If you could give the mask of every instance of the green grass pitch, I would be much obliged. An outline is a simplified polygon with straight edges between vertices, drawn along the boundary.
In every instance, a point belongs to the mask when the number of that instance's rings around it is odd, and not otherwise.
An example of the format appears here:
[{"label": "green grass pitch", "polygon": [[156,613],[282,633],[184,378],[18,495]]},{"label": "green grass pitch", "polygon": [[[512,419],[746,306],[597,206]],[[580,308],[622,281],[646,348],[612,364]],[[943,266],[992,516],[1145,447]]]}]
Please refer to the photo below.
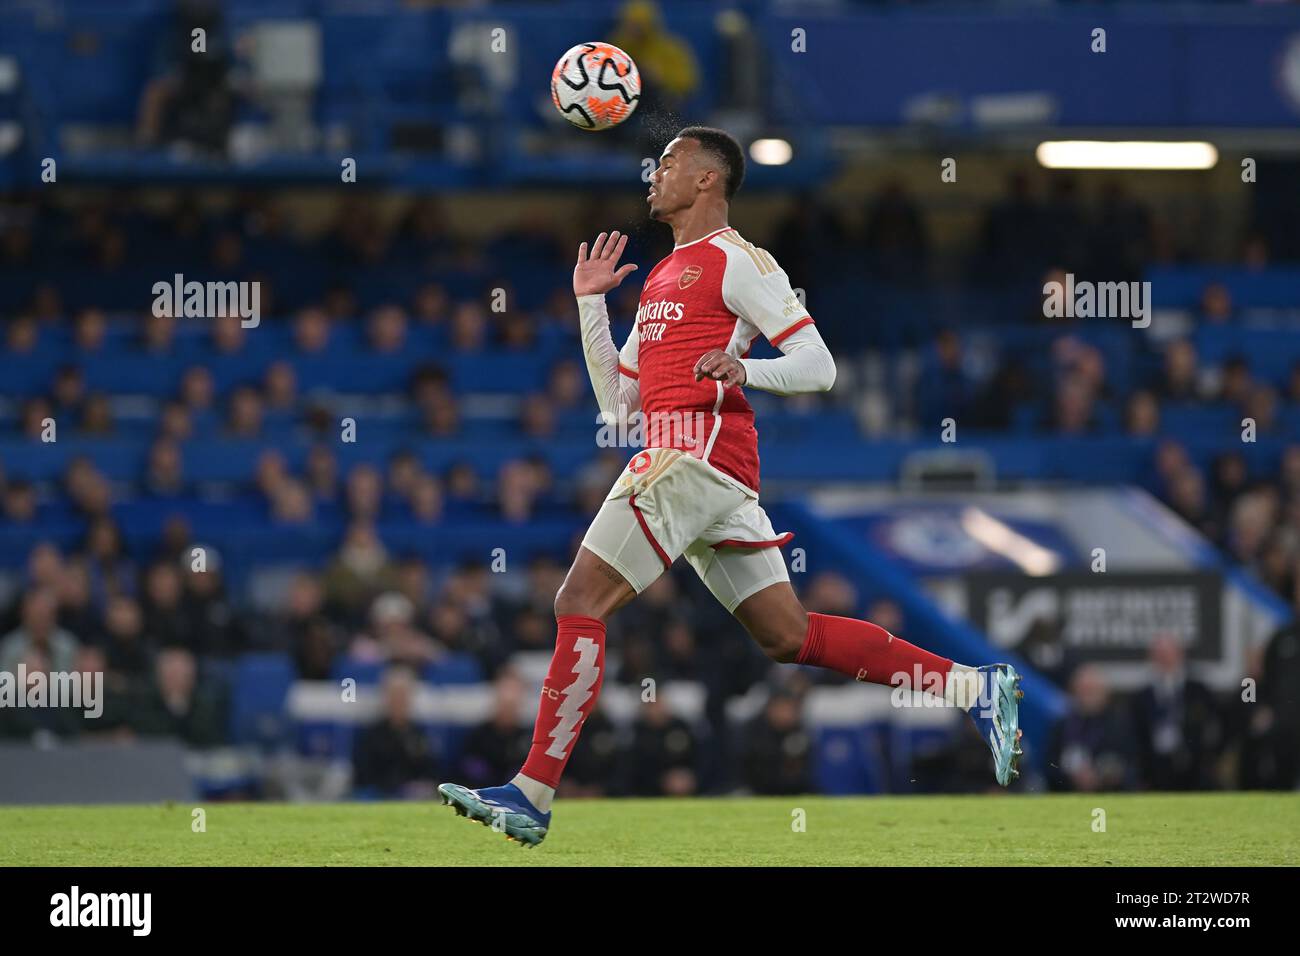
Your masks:
[{"label": "green grass pitch", "polygon": [[[205,804],[206,832],[192,832],[192,804],[0,808],[0,866],[202,865],[518,865],[921,865],[1300,865],[1300,799],[1285,794],[1124,795],[1119,794],[831,798],[823,797],[560,801],[548,840],[529,850],[435,802],[311,805]],[[1105,832],[1094,832],[1094,809],[1105,810]],[[803,810],[804,832],[796,832],[797,810]]]}]

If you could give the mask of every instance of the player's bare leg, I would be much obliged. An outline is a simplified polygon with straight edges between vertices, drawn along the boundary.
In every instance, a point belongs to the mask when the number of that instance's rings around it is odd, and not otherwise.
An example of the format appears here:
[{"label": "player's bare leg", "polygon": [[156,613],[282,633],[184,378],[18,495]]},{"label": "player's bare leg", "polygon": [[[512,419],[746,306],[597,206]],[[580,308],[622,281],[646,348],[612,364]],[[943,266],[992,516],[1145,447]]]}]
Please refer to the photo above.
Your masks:
[{"label": "player's bare leg", "polygon": [[543,685],[531,748],[522,770],[505,786],[475,790],[450,782],[438,786],[444,803],[453,806],[458,812],[504,833],[509,838],[530,846],[540,843],[549,828],[551,803],[560,778],[587,715],[594,708],[604,674],[605,619],[635,596],[636,591],[616,568],[586,547],[581,548],[555,598],[557,637],[553,658]]},{"label": "player's bare leg", "polygon": [[613,566],[587,548],[581,547],[555,598],[554,610],[557,617],[576,615],[604,620],[635,597],[635,590]]},{"label": "player's bare leg", "polygon": [[1004,786],[1017,776],[1016,764],[1021,753],[1018,713],[1020,675],[1009,664],[994,664],[976,668],[958,664],[912,644],[867,621],[808,612],[799,601],[789,581],[780,581],[753,594],[737,605],[734,614],[767,655],[775,661],[826,667],[865,682],[907,687],[942,697],[946,702],[967,711],[994,755],[997,781]]}]

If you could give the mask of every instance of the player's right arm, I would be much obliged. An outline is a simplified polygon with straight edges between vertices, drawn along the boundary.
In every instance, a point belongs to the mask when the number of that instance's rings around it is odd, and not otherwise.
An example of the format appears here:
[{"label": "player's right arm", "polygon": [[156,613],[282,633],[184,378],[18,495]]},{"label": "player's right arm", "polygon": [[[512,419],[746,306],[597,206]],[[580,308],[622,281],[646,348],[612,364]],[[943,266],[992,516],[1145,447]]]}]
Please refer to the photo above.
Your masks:
[{"label": "player's right arm", "polygon": [[604,295],[618,286],[626,276],[638,268],[633,264],[617,265],[626,246],[627,236],[614,231],[608,235],[601,233],[593,243],[589,255],[587,243],[581,243],[573,277],[573,286],[578,305],[584,356],[604,423],[612,425],[624,421],[640,407],[639,383],[637,377],[639,338],[635,326],[620,353],[613,342]]}]

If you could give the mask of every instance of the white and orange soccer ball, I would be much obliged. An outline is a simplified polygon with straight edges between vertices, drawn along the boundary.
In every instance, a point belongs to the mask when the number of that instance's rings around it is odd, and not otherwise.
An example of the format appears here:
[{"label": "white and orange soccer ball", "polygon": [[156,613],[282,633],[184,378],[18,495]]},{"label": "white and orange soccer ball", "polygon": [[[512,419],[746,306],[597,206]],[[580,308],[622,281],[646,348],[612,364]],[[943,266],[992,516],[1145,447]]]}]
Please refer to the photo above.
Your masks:
[{"label": "white and orange soccer ball", "polygon": [[639,72],[631,57],[621,49],[605,42],[588,42],[575,45],[563,55],[554,67],[551,80],[551,90],[553,103],[562,116],[572,124],[586,130],[603,130],[620,124],[632,114],[640,100],[641,84]]}]

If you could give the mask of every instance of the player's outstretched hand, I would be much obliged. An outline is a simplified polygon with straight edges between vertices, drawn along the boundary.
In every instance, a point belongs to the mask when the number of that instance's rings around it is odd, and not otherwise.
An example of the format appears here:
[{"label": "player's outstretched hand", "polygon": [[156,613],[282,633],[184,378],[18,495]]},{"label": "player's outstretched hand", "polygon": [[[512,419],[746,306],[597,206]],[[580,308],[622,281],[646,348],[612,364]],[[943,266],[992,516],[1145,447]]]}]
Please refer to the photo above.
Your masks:
[{"label": "player's outstretched hand", "polygon": [[575,295],[603,294],[618,286],[626,276],[637,269],[637,265],[629,263],[615,269],[625,249],[628,237],[615,231],[607,235],[604,231],[593,242],[589,256],[587,243],[581,243],[573,275],[573,287]]},{"label": "player's outstretched hand", "polygon": [[723,382],[724,388],[734,385],[744,385],[747,378],[745,367],[739,360],[722,350],[715,349],[702,356],[697,362],[694,369],[695,381],[699,381],[706,377]]}]

